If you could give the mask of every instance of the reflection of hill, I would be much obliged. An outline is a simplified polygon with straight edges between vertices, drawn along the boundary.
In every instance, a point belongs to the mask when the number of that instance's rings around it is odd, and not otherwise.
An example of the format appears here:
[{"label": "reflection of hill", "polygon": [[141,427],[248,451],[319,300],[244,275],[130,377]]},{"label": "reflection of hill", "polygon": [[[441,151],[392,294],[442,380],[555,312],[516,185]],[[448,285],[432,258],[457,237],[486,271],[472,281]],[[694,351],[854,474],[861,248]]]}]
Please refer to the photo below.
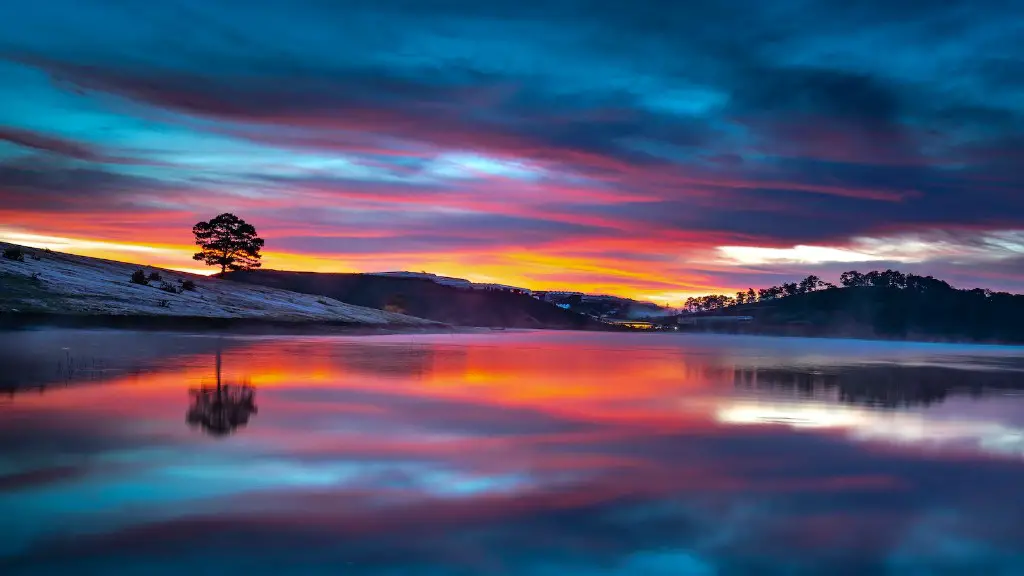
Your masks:
[{"label": "reflection of hill", "polygon": [[1001,370],[969,370],[932,366],[853,366],[831,367],[825,370],[773,368],[739,368],[734,371],[734,383],[738,388],[809,397],[833,394],[841,403],[892,408],[920,405],[926,406],[942,402],[950,395],[961,394],[980,395],[991,389],[1024,389],[1024,382],[1020,372]]},{"label": "reflection of hill", "polygon": [[188,357],[212,352],[216,345],[232,350],[243,342],[227,339],[222,341],[179,334],[121,331],[56,330],[31,330],[0,333],[0,391],[13,393],[30,389],[36,390],[57,384],[106,381],[126,374],[160,369],[165,366],[174,366]]}]

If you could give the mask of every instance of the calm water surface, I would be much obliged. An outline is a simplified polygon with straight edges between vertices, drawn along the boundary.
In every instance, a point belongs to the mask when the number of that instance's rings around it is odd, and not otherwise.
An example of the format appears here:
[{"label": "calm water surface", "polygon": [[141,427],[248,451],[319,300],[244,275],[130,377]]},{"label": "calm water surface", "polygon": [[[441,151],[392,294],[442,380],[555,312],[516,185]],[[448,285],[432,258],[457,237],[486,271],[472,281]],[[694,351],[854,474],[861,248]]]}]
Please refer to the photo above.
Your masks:
[{"label": "calm water surface", "polygon": [[816,574],[1024,574],[1024,361],[1018,348],[659,334],[520,333],[362,337],[229,337],[101,331],[51,330],[0,334],[0,574],[202,574],[559,575]]}]

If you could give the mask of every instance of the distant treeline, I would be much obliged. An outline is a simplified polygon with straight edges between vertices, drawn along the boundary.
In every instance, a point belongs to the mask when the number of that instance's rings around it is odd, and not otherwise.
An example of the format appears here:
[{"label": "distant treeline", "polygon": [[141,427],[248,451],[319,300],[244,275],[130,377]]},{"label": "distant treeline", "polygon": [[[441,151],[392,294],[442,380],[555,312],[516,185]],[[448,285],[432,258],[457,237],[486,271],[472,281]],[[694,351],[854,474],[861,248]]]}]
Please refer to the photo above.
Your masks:
[{"label": "distant treeline", "polygon": [[[1003,299],[1017,296],[1009,293],[977,288],[968,290],[957,290],[945,281],[929,276],[921,276],[888,269],[884,271],[873,271],[866,273],[855,271],[843,272],[840,276],[840,285],[845,288],[862,287],[870,287],[906,290],[913,292],[940,291],[953,291],[976,295],[981,297]],[[784,283],[778,286],[740,291],[733,296],[714,294],[686,299],[683,309],[690,312],[702,312],[722,309],[734,306],[775,300],[820,290],[840,288],[835,284],[821,280],[818,276],[811,275],[798,282]]]},{"label": "distant treeline", "polygon": [[753,316],[752,322],[733,328],[753,333],[870,338],[904,338],[926,340],[1017,343],[1024,342],[1024,296],[978,288],[956,289],[946,282],[935,278],[888,270],[865,273],[854,271],[844,272],[839,279],[842,287],[831,285],[812,275],[801,281],[755,291],[747,290],[734,297],[715,295],[692,299],[686,303],[691,314],[729,309],[724,313]]}]

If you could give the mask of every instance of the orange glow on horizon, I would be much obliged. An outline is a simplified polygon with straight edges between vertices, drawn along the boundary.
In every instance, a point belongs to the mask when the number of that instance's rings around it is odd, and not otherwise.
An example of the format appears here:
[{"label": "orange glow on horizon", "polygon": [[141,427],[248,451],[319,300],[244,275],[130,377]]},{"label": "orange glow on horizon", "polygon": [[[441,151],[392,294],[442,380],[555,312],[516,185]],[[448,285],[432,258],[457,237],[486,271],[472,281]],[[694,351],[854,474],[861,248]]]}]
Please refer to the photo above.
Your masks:
[{"label": "orange glow on horizon", "polygon": [[[619,296],[666,305],[678,305],[687,297],[716,292],[730,293],[735,289],[710,286],[692,279],[659,272],[654,266],[610,259],[598,253],[568,256],[540,251],[527,252],[521,249],[499,249],[489,253],[469,252],[441,253],[311,255],[270,250],[263,253],[263,269],[328,273],[362,273],[401,270],[430,272],[438,275],[462,278],[478,283],[497,283],[537,290],[560,290]],[[33,233],[0,228],[0,241],[84,256],[125,262],[203,275],[216,274],[214,268],[204,268],[191,258],[196,248],[178,241],[145,242]]]},{"label": "orange glow on horizon", "polygon": [[[379,342],[364,344],[357,338],[351,342],[351,356],[331,354],[337,341],[320,348],[315,337],[287,342],[252,343],[228,339],[223,346],[221,378],[225,384],[246,383],[260,390],[295,388],[356,391],[368,394],[486,404],[589,420],[629,423],[644,429],[687,426],[686,407],[654,400],[682,392],[693,407],[715,387],[717,373],[683,363],[679,356],[660,354],[654,357],[620,354],[599,347],[589,348],[550,342],[537,346],[525,340],[496,347],[483,340],[464,346],[427,342],[415,346],[416,353],[397,363],[385,354],[392,348]],[[183,356],[167,367],[116,376],[97,386],[79,386],[61,390],[59,394],[18,396],[20,404],[44,403],[48,409],[74,410],[89,405],[116,414],[158,410],[168,418],[178,418],[187,403],[189,387],[212,385],[217,379],[215,352]],[[307,412],[317,408],[304,400],[277,400],[277,410]],[[342,402],[344,411],[369,413],[381,410],[381,406]],[[111,387],[124,389],[124,399],[113,406],[96,400],[108,396]],[[608,363],[614,363],[619,385],[608,385]]]}]

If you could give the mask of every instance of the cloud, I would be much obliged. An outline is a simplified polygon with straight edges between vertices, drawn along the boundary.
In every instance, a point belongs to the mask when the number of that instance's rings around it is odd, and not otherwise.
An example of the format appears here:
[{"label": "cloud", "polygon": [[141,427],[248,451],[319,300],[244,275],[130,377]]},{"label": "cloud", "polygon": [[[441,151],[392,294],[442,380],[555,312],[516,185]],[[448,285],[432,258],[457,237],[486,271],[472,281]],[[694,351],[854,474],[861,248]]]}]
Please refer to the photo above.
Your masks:
[{"label": "cloud", "polygon": [[101,147],[85,143],[14,127],[0,126],[0,140],[28,149],[53,154],[61,157],[93,163],[114,164],[155,164],[148,160],[112,155]]},{"label": "cloud", "polygon": [[[1024,230],[1020,86],[1019,32],[1005,16],[1015,3],[872,1],[827,8],[788,1],[695,6],[656,0],[630,4],[607,2],[473,2],[454,0],[424,6],[408,1],[317,3],[291,8],[276,0],[260,0],[240,18],[220,7],[184,3],[104,5],[93,27],[91,13],[69,2],[60,12],[20,9],[0,51],[20,89],[0,98],[0,138],[23,152],[81,163],[46,176],[5,165],[10,218],[27,221],[32,232],[52,235],[60,231],[39,226],[46,213],[70,213],[81,200],[58,175],[79,176],[101,205],[155,216],[173,206],[196,218],[224,207],[263,222],[289,251],[318,253],[334,237],[358,236],[356,252],[372,255],[369,226],[379,226],[377,237],[395,238],[392,223],[437,217],[438,227],[459,223],[443,211],[471,212],[464,231],[409,230],[414,250],[383,240],[377,247],[381,260],[407,268],[427,264],[416,255],[446,250],[448,261],[487,257],[508,263],[507,246],[518,243],[549,258],[565,258],[571,246],[605,233],[614,252],[626,236],[640,237],[633,260],[677,257],[669,281],[684,286],[745,280],[747,271],[699,268],[716,246],[747,246],[785,250],[800,245],[858,252],[857,240],[937,232]],[[639,293],[642,280],[613,274],[600,283],[626,295]],[[798,274],[820,264],[775,260],[773,273]],[[533,282],[541,275],[494,267],[487,274]],[[927,260],[937,270],[953,256],[934,253]],[[476,225],[489,218],[510,240]],[[319,234],[294,233],[305,218]],[[69,228],[96,231],[75,217]]]},{"label": "cloud", "polygon": [[42,134],[27,130],[9,127],[0,127],[0,140],[27,148],[48,152],[72,158],[93,162],[101,161],[105,156],[92,147],[81,143]]},{"label": "cloud", "polygon": [[0,164],[0,201],[3,209],[28,212],[39,211],[55,214],[74,212],[107,212],[139,205],[148,194],[172,192],[172,187],[166,183],[142,177],[96,168],[74,166],[63,162],[32,159],[28,161],[11,161]]}]

